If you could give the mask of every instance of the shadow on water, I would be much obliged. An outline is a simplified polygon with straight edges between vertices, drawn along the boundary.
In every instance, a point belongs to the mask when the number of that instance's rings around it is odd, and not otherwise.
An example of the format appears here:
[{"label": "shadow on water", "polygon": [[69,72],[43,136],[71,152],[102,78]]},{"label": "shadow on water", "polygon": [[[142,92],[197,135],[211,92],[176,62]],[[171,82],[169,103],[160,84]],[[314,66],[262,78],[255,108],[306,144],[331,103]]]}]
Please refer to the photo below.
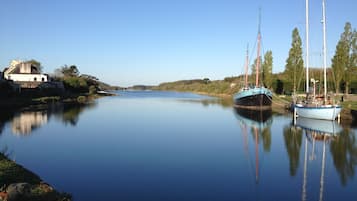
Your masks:
[{"label": "shadow on water", "polygon": [[1,135],[5,126],[9,123],[11,124],[11,130],[14,135],[25,136],[30,135],[35,130],[48,123],[49,119],[53,117],[59,120],[66,125],[76,126],[77,122],[79,121],[79,117],[82,112],[87,109],[95,107],[96,105],[95,103],[85,104],[75,104],[58,103],[54,104],[50,104],[45,107],[33,108],[20,111],[7,110],[3,110],[0,115],[0,135]]}]

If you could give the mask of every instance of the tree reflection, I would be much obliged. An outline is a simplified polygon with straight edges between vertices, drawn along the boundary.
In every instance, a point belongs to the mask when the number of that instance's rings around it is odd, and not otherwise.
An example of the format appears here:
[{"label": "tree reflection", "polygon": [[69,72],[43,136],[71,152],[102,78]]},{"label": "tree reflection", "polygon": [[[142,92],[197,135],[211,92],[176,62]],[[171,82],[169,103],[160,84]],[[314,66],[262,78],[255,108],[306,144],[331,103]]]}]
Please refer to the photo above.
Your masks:
[{"label": "tree reflection", "polygon": [[95,103],[92,103],[88,104],[65,104],[59,105],[55,107],[51,108],[50,112],[59,119],[66,125],[76,126],[79,120],[79,117],[82,112],[87,109],[95,107],[96,105]]},{"label": "tree reflection", "polygon": [[62,116],[62,120],[65,125],[69,124],[73,126],[76,126],[77,122],[78,122],[80,113],[83,111],[83,108],[79,107],[75,107],[73,108],[69,108],[63,111]]},{"label": "tree reflection", "polygon": [[289,158],[290,170],[290,174],[291,176],[295,176],[299,165],[300,151],[302,143],[302,130],[297,128],[293,126],[286,126],[283,131],[284,133],[284,139],[286,148]]},{"label": "tree reflection", "polygon": [[[272,127],[268,126],[270,127],[258,128],[259,129],[257,131],[259,136],[258,139],[258,143],[260,144],[262,142],[264,152],[268,152],[269,153],[271,149],[271,132],[270,128]],[[255,135],[255,129],[257,129],[257,128],[251,128],[251,131],[252,137],[255,141],[256,136]]]},{"label": "tree reflection", "polygon": [[345,187],[346,183],[347,185],[348,179],[353,177],[355,173],[355,168],[357,164],[357,147],[356,136],[354,133],[350,133],[349,130],[344,130],[339,136],[336,140],[332,141],[330,145],[330,149],[335,167],[340,177],[341,182]]},{"label": "tree reflection", "polygon": [[261,134],[263,142],[263,147],[265,152],[270,152],[271,148],[271,132],[270,127],[263,129],[262,133]]}]

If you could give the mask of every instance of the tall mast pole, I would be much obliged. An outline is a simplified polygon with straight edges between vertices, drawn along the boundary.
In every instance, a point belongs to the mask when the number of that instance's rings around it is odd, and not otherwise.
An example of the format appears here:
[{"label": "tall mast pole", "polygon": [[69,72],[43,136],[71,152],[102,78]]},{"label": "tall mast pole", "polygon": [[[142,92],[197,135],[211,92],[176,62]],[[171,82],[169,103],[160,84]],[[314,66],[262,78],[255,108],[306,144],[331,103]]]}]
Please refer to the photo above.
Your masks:
[{"label": "tall mast pole", "polygon": [[323,56],[324,80],[324,100],[326,104],[327,96],[327,77],[326,73],[327,63],[327,58],[326,41],[326,21],[325,4],[325,0],[322,1],[323,17],[322,21],[323,27]]},{"label": "tall mast pole", "polygon": [[260,50],[261,34],[260,30],[261,22],[261,9],[259,9],[259,22],[258,29],[257,46],[257,55],[256,72],[256,87],[259,87],[259,80],[260,64]]},{"label": "tall mast pole", "polygon": [[248,64],[249,60],[248,51],[248,44],[247,47],[246,55],[245,68],[245,88],[248,88]]},{"label": "tall mast pole", "polygon": [[256,162],[255,166],[256,165],[255,169],[256,173],[256,183],[260,182],[259,181],[259,149],[258,145],[259,141],[258,128],[254,128],[255,138],[255,152]]},{"label": "tall mast pole", "polygon": [[306,93],[309,93],[309,2],[310,1],[306,0]]},{"label": "tall mast pole", "polygon": [[324,183],[325,166],[325,162],[326,158],[325,154],[326,150],[326,137],[324,134],[323,141],[323,151],[322,162],[322,166],[320,180],[320,192],[319,201],[322,201],[323,199]]}]

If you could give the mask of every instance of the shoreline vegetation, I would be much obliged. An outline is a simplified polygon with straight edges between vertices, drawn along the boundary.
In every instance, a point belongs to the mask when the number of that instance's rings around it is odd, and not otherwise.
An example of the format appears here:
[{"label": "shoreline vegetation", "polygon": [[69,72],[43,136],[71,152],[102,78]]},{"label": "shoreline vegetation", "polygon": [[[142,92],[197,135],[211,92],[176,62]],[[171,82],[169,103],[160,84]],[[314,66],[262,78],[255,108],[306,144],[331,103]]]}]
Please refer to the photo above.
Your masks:
[{"label": "shoreline vegetation", "polygon": [[0,201],[6,200],[9,201],[26,201],[68,201],[72,200],[71,194],[59,192],[51,186],[45,182],[41,180],[39,176],[26,169],[20,165],[9,159],[6,155],[6,150],[3,150],[0,154]]}]

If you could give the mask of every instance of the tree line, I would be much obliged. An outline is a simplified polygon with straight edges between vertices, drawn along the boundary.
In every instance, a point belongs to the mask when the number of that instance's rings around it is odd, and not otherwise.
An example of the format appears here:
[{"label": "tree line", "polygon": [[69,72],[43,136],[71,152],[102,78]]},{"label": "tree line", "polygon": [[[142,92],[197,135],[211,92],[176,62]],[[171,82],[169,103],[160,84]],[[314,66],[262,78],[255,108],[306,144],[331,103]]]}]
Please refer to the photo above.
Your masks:
[{"label": "tree line", "polygon": [[[347,22],[344,27],[344,31],[341,35],[336,47],[334,55],[331,61],[331,67],[327,69],[328,81],[327,79],[328,87],[327,91],[333,91],[337,93],[343,92],[347,94],[352,92],[357,93],[357,33],[355,27],[353,30],[351,23]],[[273,77],[273,82],[264,81],[264,85],[273,89],[277,93],[295,93],[304,91],[306,79],[306,73],[304,70],[304,66],[305,66],[303,57],[302,42],[297,27],[292,32],[292,40],[288,58],[287,58],[284,72],[274,75],[263,71],[263,77],[268,77],[271,81],[270,77]],[[322,80],[322,69],[314,67],[309,72],[311,78]],[[264,73],[267,73],[265,76]]]},{"label": "tree line", "polygon": [[[262,64],[259,70],[260,84],[271,89],[278,94],[286,94],[301,93],[305,92],[306,75],[305,66],[303,55],[302,41],[298,29],[294,27],[292,34],[291,48],[289,50],[289,54],[285,64],[285,68],[283,72],[274,74],[272,73],[273,63],[273,54],[271,50],[267,51],[263,56],[263,58],[256,58],[251,66],[251,73],[249,76],[250,83],[255,83],[257,59]],[[328,86],[326,91],[340,93],[340,92],[349,93],[357,93],[357,34],[356,29],[353,29],[351,23],[347,22],[344,27],[344,31],[341,35],[336,47],[334,55],[331,61],[331,66],[327,68]],[[317,66],[311,67],[310,65],[309,70],[310,78],[314,78],[316,80],[321,80],[316,87],[317,92],[322,91],[323,69]],[[224,81],[234,83],[241,87],[243,84],[244,76],[235,77],[228,77],[224,79]]]}]

